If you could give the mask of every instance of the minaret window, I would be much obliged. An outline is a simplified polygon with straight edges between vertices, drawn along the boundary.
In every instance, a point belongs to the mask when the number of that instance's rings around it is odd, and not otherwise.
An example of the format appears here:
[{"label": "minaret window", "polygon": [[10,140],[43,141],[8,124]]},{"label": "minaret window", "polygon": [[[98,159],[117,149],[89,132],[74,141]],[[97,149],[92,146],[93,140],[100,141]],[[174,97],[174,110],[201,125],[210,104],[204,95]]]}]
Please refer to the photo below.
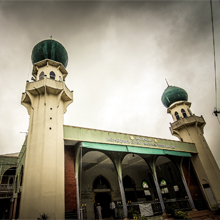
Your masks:
[{"label": "minaret window", "polygon": [[187,116],[187,115],[184,109],[181,109],[182,114],[185,119]]},{"label": "minaret window", "polygon": [[180,118],[178,112],[175,112],[175,116],[178,121]]},{"label": "minaret window", "polygon": [[52,70],[50,73],[50,78],[54,80],[55,80],[55,76],[56,76],[54,72]]},{"label": "minaret window", "polygon": [[44,78],[44,72],[42,71],[39,76],[39,80],[45,79]]}]

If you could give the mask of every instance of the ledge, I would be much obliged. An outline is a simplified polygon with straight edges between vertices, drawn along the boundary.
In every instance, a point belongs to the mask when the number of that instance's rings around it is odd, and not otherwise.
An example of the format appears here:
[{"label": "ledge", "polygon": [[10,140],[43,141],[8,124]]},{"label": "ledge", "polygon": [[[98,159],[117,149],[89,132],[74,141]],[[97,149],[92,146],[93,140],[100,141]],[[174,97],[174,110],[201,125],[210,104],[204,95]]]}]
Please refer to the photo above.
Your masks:
[{"label": "ledge", "polygon": [[172,130],[176,130],[176,129],[178,130],[186,125],[192,125],[197,123],[198,126],[202,126],[200,125],[204,126],[206,123],[203,117],[202,116],[200,117],[194,115],[189,117],[179,119],[179,120],[173,123],[171,123],[171,126]]}]

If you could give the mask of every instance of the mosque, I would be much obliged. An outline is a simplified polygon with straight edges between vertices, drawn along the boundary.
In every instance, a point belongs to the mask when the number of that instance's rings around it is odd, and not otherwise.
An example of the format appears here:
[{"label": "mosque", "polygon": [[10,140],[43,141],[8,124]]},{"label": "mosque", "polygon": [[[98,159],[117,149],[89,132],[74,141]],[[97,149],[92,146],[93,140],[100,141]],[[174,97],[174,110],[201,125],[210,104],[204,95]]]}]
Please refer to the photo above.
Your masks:
[{"label": "mosque", "polygon": [[[195,115],[190,109],[191,104],[188,100],[188,94],[184,89],[174,86],[168,86],[162,95],[161,101],[167,109],[167,113],[171,114],[173,121],[170,125],[171,134],[179,138],[179,141],[169,140],[160,138],[99,130],[73,126],[64,126],[63,119],[68,106],[73,102],[73,92],[67,88],[65,81],[68,74],[66,68],[68,61],[68,54],[62,44],[54,40],[50,39],[42,41],[35,45],[32,51],[33,75],[31,82],[27,81],[25,90],[21,98],[21,104],[25,106],[30,117],[28,133],[20,152],[16,154],[1,155],[0,173],[1,177],[0,188],[0,219],[36,219],[46,217],[53,219],[66,219],[70,218],[87,219],[96,219],[95,208],[99,202],[102,208],[102,218],[109,218],[113,217],[121,219],[127,217],[133,212],[148,216],[162,215],[172,206],[179,210],[196,210],[213,209],[220,206],[220,172],[217,164],[203,135],[203,130],[206,123],[203,117]],[[110,202],[115,204],[114,215],[109,207]]]}]

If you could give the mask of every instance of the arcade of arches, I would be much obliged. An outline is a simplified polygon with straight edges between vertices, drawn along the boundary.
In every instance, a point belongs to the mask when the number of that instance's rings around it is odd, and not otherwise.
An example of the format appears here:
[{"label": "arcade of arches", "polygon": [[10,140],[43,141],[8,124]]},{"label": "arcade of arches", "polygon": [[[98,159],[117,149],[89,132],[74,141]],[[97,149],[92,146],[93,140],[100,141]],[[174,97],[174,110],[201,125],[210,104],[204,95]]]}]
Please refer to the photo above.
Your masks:
[{"label": "arcade of arches", "polygon": [[[96,212],[96,204],[100,202],[103,218],[111,218],[110,203],[112,200],[116,206],[115,213],[116,217],[121,218],[127,216],[131,207],[139,212],[139,204],[150,204],[151,212],[155,215],[165,212],[168,207],[173,204],[179,209],[185,210],[195,208],[200,209],[197,202],[195,196],[191,196],[190,189],[187,185],[190,180],[193,184],[194,190],[197,183],[193,173],[190,173],[188,180],[183,175],[184,166],[188,166],[190,160],[186,158],[181,164],[182,157],[138,154],[90,149],[81,147],[78,153],[78,160],[76,157],[75,166],[78,187],[77,192],[77,198],[78,206],[82,211],[84,219],[94,219]],[[198,195],[200,192],[200,200],[203,201],[202,194],[197,186]]]}]

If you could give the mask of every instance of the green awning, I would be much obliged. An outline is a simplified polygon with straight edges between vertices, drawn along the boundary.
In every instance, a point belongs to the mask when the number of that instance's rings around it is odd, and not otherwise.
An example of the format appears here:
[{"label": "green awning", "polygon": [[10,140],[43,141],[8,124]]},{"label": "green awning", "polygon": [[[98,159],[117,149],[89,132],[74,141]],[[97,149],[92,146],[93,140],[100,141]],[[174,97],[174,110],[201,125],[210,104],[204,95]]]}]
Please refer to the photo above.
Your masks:
[{"label": "green awning", "polygon": [[117,145],[100,143],[86,142],[82,142],[82,147],[99,150],[109,151],[124,152],[139,154],[158,155],[169,155],[185,157],[191,157],[191,154],[187,152],[183,152],[177,151],[167,150],[151,148],[138,147],[130,146]]},{"label": "green awning", "polygon": [[163,150],[166,156],[167,155],[179,156],[184,157],[191,157],[191,154],[187,152],[174,151],[168,150]]},{"label": "green awning", "polygon": [[160,155],[164,155],[163,149],[157,149],[149,148],[137,147],[131,146],[127,146],[128,150],[128,152],[132,153],[141,154],[145,154]]},{"label": "green awning", "polygon": [[98,143],[86,142],[82,142],[82,146],[88,148],[100,150],[113,151],[123,152],[127,152],[127,147],[122,145],[116,145],[108,144]]}]

